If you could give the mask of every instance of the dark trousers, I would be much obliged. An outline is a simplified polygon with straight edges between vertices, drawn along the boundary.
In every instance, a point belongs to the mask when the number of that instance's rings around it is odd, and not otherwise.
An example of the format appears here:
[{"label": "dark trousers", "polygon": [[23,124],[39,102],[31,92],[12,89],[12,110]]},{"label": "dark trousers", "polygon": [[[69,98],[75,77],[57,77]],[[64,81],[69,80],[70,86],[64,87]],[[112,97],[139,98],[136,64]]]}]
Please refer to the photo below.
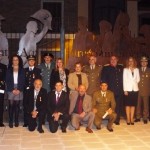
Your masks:
[{"label": "dark trousers", "polygon": [[115,111],[117,115],[117,117],[115,121],[116,122],[120,122],[120,117],[121,113],[123,110],[123,95],[115,95],[116,106]]},{"label": "dark trousers", "polygon": [[4,95],[0,95],[0,124],[4,123],[3,122],[3,118],[4,104]]},{"label": "dark trousers", "polygon": [[27,104],[26,105],[27,99],[29,97],[26,97],[26,93],[29,91],[25,90],[23,94],[24,94],[23,99],[23,114],[24,124],[27,125],[28,125],[28,120],[29,116],[28,115],[26,106]]},{"label": "dark trousers", "polygon": [[54,121],[54,118],[52,117],[50,118],[49,123],[49,128],[52,133],[58,132],[57,131],[60,124],[61,128],[62,129],[66,129],[66,128],[68,124],[69,119],[69,115],[67,114],[62,115],[60,116],[58,121]]},{"label": "dark trousers", "polygon": [[43,112],[39,112],[36,118],[32,118],[32,115],[30,114],[28,114],[28,127],[29,131],[34,131],[36,128],[38,123],[38,129],[42,129],[42,122],[44,114]]},{"label": "dark trousers", "polygon": [[13,124],[14,116],[15,114],[15,124],[19,124],[19,119],[18,121],[19,117],[20,104],[20,100],[15,101],[17,100],[9,100],[9,124]]}]

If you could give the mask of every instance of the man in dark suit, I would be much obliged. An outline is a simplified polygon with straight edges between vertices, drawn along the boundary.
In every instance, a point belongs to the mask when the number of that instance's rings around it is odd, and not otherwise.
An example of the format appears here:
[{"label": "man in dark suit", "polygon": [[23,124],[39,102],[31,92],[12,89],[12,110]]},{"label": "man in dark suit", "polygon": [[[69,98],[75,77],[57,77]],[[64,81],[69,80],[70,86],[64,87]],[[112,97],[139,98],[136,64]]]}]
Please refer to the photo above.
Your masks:
[{"label": "man in dark suit", "polygon": [[38,129],[36,129],[40,132],[38,133],[44,133],[44,130],[42,128],[42,123],[43,117],[45,113],[46,107],[47,98],[47,94],[46,90],[42,88],[42,81],[40,79],[36,79],[34,82],[34,88],[29,89],[27,93],[26,94],[26,95],[28,98],[25,103],[26,105],[26,107],[25,107],[27,111],[29,118],[28,123],[28,127],[29,131],[34,131],[37,125],[37,117],[38,119]]},{"label": "man in dark suit", "polygon": [[[27,91],[33,87],[34,80],[37,79],[41,79],[41,71],[40,69],[35,67],[35,63],[36,59],[34,55],[30,55],[26,58],[28,59],[28,63],[29,67],[27,68],[25,68],[25,84],[24,97],[23,102],[27,100],[24,100],[29,98],[26,96]],[[27,111],[24,106],[24,124],[23,127],[27,127],[28,125],[28,118]],[[24,103],[22,104],[24,105]]]},{"label": "man in dark suit", "polygon": [[105,65],[102,70],[101,77],[101,81],[103,82],[107,82],[108,84],[108,89],[112,91],[114,94],[116,102],[116,108],[115,110],[117,114],[117,117],[115,123],[117,125],[121,124],[120,123],[120,118],[121,112],[123,109],[123,66],[119,64],[118,63],[118,58],[115,56],[111,56],[110,60],[110,64]]},{"label": "man in dark suit", "polygon": [[61,129],[64,134],[66,132],[66,128],[69,120],[69,97],[67,93],[62,90],[63,88],[63,83],[60,79],[60,81],[57,81],[55,85],[55,91],[52,91],[48,93],[48,101],[47,108],[48,112],[47,113],[49,125],[49,128],[52,133],[55,133],[58,129],[59,124],[61,125]]},{"label": "man in dark suit", "polygon": [[[4,101],[4,97],[5,83],[6,68],[6,65],[5,65],[1,63],[0,64],[0,127],[4,127],[3,120],[3,113]],[[0,52],[0,59],[1,61],[2,53],[2,52]]]}]

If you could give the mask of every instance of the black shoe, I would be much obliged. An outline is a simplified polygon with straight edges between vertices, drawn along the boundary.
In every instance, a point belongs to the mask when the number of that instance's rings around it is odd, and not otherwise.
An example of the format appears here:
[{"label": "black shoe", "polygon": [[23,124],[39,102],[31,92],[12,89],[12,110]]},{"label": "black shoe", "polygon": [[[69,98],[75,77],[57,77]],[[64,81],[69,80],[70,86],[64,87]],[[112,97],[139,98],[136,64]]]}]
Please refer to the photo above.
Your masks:
[{"label": "black shoe", "polygon": [[66,128],[62,128],[61,131],[62,129],[62,133],[66,133],[66,131],[67,133]]},{"label": "black shoe", "polygon": [[44,133],[44,131],[41,127],[41,129],[37,129],[39,133]]},{"label": "black shoe", "polygon": [[134,125],[134,122],[131,122],[131,125]]},{"label": "black shoe", "polygon": [[19,127],[19,123],[15,123],[15,127]]},{"label": "black shoe", "polygon": [[113,131],[112,127],[111,129],[107,127],[107,129],[109,132],[113,132]]},{"label": "black shoe", "polygon": [[9,126],[11,128],[13,128],[13,124],[10,123]]},{"label": "black shoe", "polygon": [[134,123],[135,122],[140,122],[140,119],[135,119]]},{"label": "black shoe", "polygon": [[24,124],[23,127],[28,127],[28,124]]},{"label": "black shoe", "polygon": [[117,125],[120,125],[120,122],[117,121],[113,122]]},{"label": "black shoe", "polygon": [[0,127],[4,127],[6,126],[2,123],[0,123]]},{"label": "black shoe", "polygon": [[96,127],[97,130],[101,130],[101,127]]},{"label": "black shoe", "polygon": [[147,120],[143,120],[144,124],[147,124]]},{"label": "black shoe", "polygon": [[127,125],[130,125],[130,122],[127,122]]}]

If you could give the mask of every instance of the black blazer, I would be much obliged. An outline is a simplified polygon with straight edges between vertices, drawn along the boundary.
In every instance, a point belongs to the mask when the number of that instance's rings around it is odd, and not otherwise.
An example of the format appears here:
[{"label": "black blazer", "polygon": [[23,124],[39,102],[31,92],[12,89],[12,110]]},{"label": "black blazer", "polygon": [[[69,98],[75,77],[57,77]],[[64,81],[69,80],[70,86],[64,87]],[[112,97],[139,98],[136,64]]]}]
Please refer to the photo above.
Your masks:
[{"label": "black blazer", "polygon": [[[47,96],[47,91],[43,88],[41,88],[37,97],[36,104],[37,111],[40,113],[41,112],[46,112],[46,108]],[[34,106],[34,88],[30,88],[32,89],[29,89],[26,96],[28,97],[25,99],[25,108],[23,109],[27,110],[27,113],[31,114],[32,110],[33,112]]]},{"label": "black blazer", "polygon": [[[55,69],[53,69],[50,77],[50,84],[51,90],[55,90],[55,86],[56,82],[60,80],[59,71]],[[69,71],[68,69],[65,69],[66,79],[66,81],[67,92],[69,92],[68,84],[67,83],[68,83],[68,79]]]},{"label": "black blazer", "polygon": [[62,91],[61,96],[60,94],[60,98],[57,104],[56,103],[56,96],[55,91],[52,91],[48,93],[48,99],[47,97],[48,102],[47,103],[48,119],[49,121],[52,117],[52,114],[55,112],[61,112],[63,114],[69,114],[69,104],[70,106],[69,101],[69,96],[67,92]]},{"label": "black blazer", "polygon": [[[13,72],[13,68],[8,68],[6,72],[6,87],[7,91],[11,92],[12,91],[14,90],[14,81]],[[18,74],[18,85],[17,89],[21,91],[25,90],[24,89],[25,81],[25,73],[23,68],[20,68]]]}]

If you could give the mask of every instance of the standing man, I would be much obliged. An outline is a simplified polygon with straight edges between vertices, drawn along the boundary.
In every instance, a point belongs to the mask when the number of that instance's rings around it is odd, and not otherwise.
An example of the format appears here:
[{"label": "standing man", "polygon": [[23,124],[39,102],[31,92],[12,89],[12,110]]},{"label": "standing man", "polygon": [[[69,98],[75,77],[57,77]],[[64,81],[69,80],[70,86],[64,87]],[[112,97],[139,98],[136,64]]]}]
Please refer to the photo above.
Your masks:
[{"label": "standing man", "polygon": [[89,61],[89,65],[87,65],[83,68],[83,72],[87,74],[88,80],[89,85],[87,90],[87,94],[92,96],[94,92],[98,90],[99,89],[99,85],[101,76],[101,73],[102,67],[101,67],[97,65],[96,64],[96,58],[93,54],[91,57],[90,55]]},{"label": "standing man", "polygon": [[[139,122],[142,116],[143,118],[144,125],[145,124],[147,124],[147,120],[149,116],[149,104],[150,88],[150,68],[146,67],[148,66],[148,58],[144,57],[142,57],[141,60],[141,68],[139,69],[140,75],[140,81],[138,85],[139,87],[139,93],[137,106],[136,111],[136,117],[135,122]],[[143,110],[141,110],[142,108],[142,103],[143,105]]]},{"label": "standing man", "polygon": [[26,99],[26,104],[27,112],[29,117],[28,126],[29,131],[34,131],[37,125],[37,117],[38,119],[38,129],[39,133],[44,133],[44,130],[42,128],[43,115],[45,114],[47,98],[47,94],[46,90],[42,88],[42,81],[40,79],[36,79],[34,82],[34,87],[33,87],[29,90],[28,91],[26,94],[26,97],[27,95],[28,99]]},{"label": "standing man", "polygon": [[110,64],[107,65],[103,67],[101,77],[101,81],[103,82],[107,82],[108,86],[108,89],[112,91],[114,93],[116,104],[116,110],[115,110],[117,114],[117,119],[116,117],[115,123],[116,125],[120,125],[120,116],[121,112],[123,109],[123,66],[118,64],[118,58],[115,56],[111,56],[110,60]]},{"label": "standing man", "polygon": [[53,61],[52,62],[53,56],[53,55],[49,53],[45,53],[44,56],[44,63],[42,63],[37,67],[41,69],[42,80],[43,84],[43,89],[44,87],[47,91],[48,93],[51,89],[50,88],[50,78],[52,70],[55,68],[55,65]]},{"label": "standing man", "polygon": [[24,123],[23,127],[27,127],[28,125],[28,116],[27,111],[25,107],[26,103],[25,105],[26,100],[24,100],[29,98],[26,96],[26,94],[29,90],[30,89],[33,87],[34,80],[37,79],[41,79],[41,71],[40,69],[35,67],[35,63],[36,59],[34,55],[29,55],[27,58],[29,67],[27,68],[25,68],[25,84],[24,97],[23,101],[24,111]]},{"label": "standing man", "polygon": [[108,131],[113,132],[112,126],[114,121],[115,121],[117,115],[116,115],[115,111],[116,103],[115,101],[113,92],[112,92],[108,90],[107,91],[108,85],[106,82],[102,82],[100,85],[100,90],[95,92],[93,95],[92,103],[93,105],[93,111],[95,114],[95,116],[94,123],[97,129],[100,130],[101,128],[102,118],[103,120],[106,116],[106,118],[110,120],[108,120],[107,129]]},{"label": "standing man", "polygon": [[71,92],[76,91],[78,91],[79,84],[80,86],[81,84],[85,86],[87,90],[89,84],[88,83],[88,79],[86,74],[82,72],[82,66],[80,62],[77,62],[75,65],[75,72],[69,74],[68,81],[68,86]]},{"label": "standing man", "polygon": [[75,91],[70,94],[70,108],[69,113],[71,116],[71,120],[72,126],[76,129],[74,130],[79,130],[80,128],[80,122],[83,121],[87,121],[87,125],[86,130],[88,133],[93,133],[92,128],[93,123],[95,114],[92,111],[92,103],[91,99],[92,100],[91,96],[87,95],[86,92],[86,87],[84,85],[80,85],[78,91],[79,92]]},{"label": "standing man", "polygon": [[60,124],[61,128],[61,129],[64,134],[66,132],[66,128],[69,120],[69,98],[68,93],[62,90],[63,88],[63,81],[60,80],[55,83],[55,91],[52,91],[48,93],[48,98],[47,111],[48,109],[47,115],[49,124],[49,128],[52,133],[58,132],[57,131]]},{"label": "standing man", "polygon": [[[3,120],[3,113],[4,109],[3,111],[4,107],[4,94],[5,90],[4,92],[5,88],[5,83],[6,69],[7,69],[6,65],[5,65],[1,63],[0,64],[0,127],[4,127]],[[0,50],[0,62],[2,58],[2,53]]]}]

